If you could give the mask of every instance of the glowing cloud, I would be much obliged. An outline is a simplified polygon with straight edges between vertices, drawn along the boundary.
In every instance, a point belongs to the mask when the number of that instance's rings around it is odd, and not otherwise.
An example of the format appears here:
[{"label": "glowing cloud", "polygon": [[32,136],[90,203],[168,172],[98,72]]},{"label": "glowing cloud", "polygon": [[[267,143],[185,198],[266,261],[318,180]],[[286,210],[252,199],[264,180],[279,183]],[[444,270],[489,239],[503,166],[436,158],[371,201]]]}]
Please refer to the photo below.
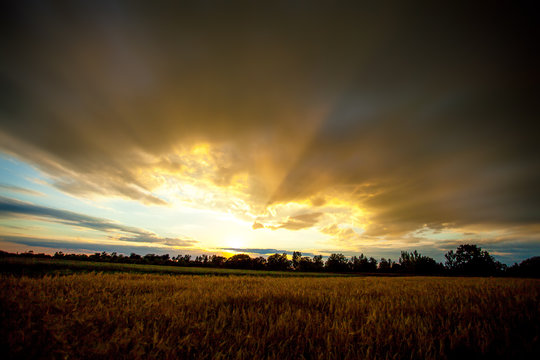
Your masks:
[{"label": "glowing cloud", "polygon": [[[506,9],[496,4],[488,9],[472,4],[465,11],[457,4],[411,7],[399,2],[393,7],[353,5],[349,8],[325,2],[312,2],[309,8],[272,6],[236,8],[227,5],[203,6],[89,3],[74,1],[68,11],[52,3],[42,7],[17,4],[4,11],[2,27],[6,36],[0,68],[1,83],[0,150],[39,169],[54,188],[88,202],[119,198],[147,204],[150,212],[162,207],[174,210],[180,206],[229,214],[251,226],[255,238],[290,230],[300,237],[315,230],[333,244],[350,249],[383,241],[396,245],[427,241],[423,228],[461,233],[480,227],[485,232],[526,233],[540,222],[540,181],[537,96],[538,28],[526,8],[515,6],[511,17]],[[3,206],[91,226],[130,232],[103,220],[67,219],[70,215],[5,201]],[[128,236],[133,241],[175,243],[175,238],[135,232]],[[12,183],[1,191],[17,191]],[[260,243],[256,248],[274,247]],[[313,241],[313,247],[327,246]]]}]

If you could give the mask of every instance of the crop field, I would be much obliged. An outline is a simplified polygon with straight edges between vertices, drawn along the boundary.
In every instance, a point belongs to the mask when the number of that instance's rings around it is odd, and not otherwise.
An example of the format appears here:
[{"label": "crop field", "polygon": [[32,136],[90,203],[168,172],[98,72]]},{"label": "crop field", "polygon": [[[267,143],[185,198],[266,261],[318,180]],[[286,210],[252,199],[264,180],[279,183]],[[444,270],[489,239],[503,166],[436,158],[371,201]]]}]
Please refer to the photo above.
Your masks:
[{"label": "crop field", "polygon": [[254,358],[283,359],[429,359],[502,358],[507,359],[536,358],[540,349],[540,280],[493,278],[379,277],[270,277],[87,273],[67,276],[50,276],[36,277],[0,275],[0,339],[3,352],[9,358],[69,358],[250,359]]}]

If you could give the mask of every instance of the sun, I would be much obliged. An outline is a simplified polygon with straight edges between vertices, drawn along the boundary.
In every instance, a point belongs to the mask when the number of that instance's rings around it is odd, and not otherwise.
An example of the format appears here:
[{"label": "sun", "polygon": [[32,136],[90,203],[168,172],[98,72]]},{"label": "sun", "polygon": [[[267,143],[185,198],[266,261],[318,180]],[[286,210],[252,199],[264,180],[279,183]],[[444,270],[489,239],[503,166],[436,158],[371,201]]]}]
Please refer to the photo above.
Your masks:
[{"label": "sun", "polygon": [[225,243],[227,248],[233,248],[237,249],[244,248],[245,246],[245,241],[243,237],[241,236],[236,235],[232,235],[225,238]]}]

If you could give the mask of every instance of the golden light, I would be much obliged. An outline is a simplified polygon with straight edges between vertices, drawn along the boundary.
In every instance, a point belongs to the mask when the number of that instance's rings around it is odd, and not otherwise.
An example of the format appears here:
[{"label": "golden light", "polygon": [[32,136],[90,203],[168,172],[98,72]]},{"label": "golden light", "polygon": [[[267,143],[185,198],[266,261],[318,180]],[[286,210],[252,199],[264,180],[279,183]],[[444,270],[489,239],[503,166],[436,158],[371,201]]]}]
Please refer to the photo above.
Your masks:
[{"label": "golden light", "polygon": [[245,241],[244,237],[237,235],[231,235],[227,237],[224,240],[225,243],[227,248],[233,248],[237,249],[244,248],[246,245],[246,241]]}]

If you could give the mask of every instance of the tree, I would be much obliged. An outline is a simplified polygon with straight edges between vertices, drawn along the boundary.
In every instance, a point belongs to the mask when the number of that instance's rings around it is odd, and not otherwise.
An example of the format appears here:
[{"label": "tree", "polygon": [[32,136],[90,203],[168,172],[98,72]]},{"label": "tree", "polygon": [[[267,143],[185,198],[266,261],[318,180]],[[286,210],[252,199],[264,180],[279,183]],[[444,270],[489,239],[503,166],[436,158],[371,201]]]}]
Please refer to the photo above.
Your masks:
[{"label": "tree", "polygon": [[171,260],[175,261],[179,266],[188,266],[190,265],[191,255],[182,255],[180,254],[178,255]]},{"label": "tree", "polygon": [[[320,269],[319,265],[313,260],[309,257],[305,256],[300,258],[298,268],[299,271],[308,271],[306,272],[315,271],[319,271]],[[321,261],[321,268],[323,265],[322,260]],[[322,255],[321,258],[322,259]]]},{"label": "tree", "polygon": [[370,257],[369,260],[369,271],[374,272],[377,270],[378,264],[376,259],[372,257]]},{"label": "tree", "polygon": [[191,261],[191,255],[190,255],[187,254],[183,256],[182,261],[184,264],[189,265]]},{"label": "tree", "polygon": [[298,251],[294,251],[292,257],[292,265],[295,270],[297,270],[299,269],[299,265],[301,257],[302,257],[302,253]]},{"label": "tree", "polygon": [[89,256],[89,259],[92,261],[99,261],[100,259],[100,253],[98,252],[95,253]]},{"label": "tree", "polygon": [[202,255],[201,255],[199,259],[202,265],[207,266],[209,263],[210,259],[208,255],[204,254]]},{"label": "tree", "polygon": [[[359,272],[360,266],[360,261],[361,263],[360,257],[354,256],[353,255],[349,261],[349,266],[351,271],[352,270],[354,272]],[[361,254],[361,257],[363,257],[363,254]]]},{"label": "tree", "polygon": [[512,276],[535,277],[537,278],[540,277],[540,256],[535,256],[522,261],[519,265],[516,263],[508,269],[508,273]]},{"label": "tree", "polygon": [[352,271],[357,272],[375,272],[377,268],[377,261],[373,258],[368,259],[364,254],[360,254],[360,256],[353,256],[350,261],[350,266]]},{"label": "tree", "polygon": [[433,259],[427,256],[420,255],[415,249],[414,251],[410,253],[406,251],[402,251],[399,260],[399,268],[401,272],[415,274],[433,274],[442,272],[443,268],[441,264],[438,263]]},{"label": "tree", "polygon": [[391,272],[393,267],[395,263],[390,259],[381,258],[380,262],[379,263],[378,268],[380,272]]},{"label": "tree", "polygon": [[503,269],[503,265],[495,260],[489,253],[476,245],[466,244],[458,246],[455,254],[453,250],[446,253],[445,256],[446,260],[445,265],[450,271],[458,274],[477,275],[491,275]]},{"label": "tree", "polygon": [[223,266],[226,260],[226,258],[222,256],[212,255],[210,259],[210,262],[212,266],[219,267]]},{"label": "tree", "polygon": [[322,259],[322,255],[315,255],[313,258],[313,267],[314,271],[322,271],[324,267],[324,263]]},{"label": "tree", "polygon": [[252,268],[256,270],[262,270],[266,268],[267,261],[264,257],[260,256],[252,259]]},{"label": "tree", "polygon": [[227,267],[241,269],[247,269],[251,268],[251,264],[252,265],[250,256],[246,254],[236,254],[227,259],[226,263],[225,263]]},{"label": "tree", "polygon": [[129,257],[129,261],[132,263],[141,263],[142,261],[142,256],[135,253],[131,253]]},{"label": "tree", "polygon": [[268,257],[267,261],[267,265],[268,269],[273,270],[287,270],[289,269],[291,265],[291,261],[288,260],[287,257],[286,253],[280,254],[276,253]]},{"label": "tree", "polygon": [[143,258],[145,263],[150,264],[162,265],[167,263],[169,260],[169,256],[168,254],[162,255],[150,254],[146,254]]},{"label": "tree", "polygon": [[341,254],[331,254],[327,260],[326,263],[326,268],[328,271],[335,272],[344,272],[348,270],[348,263],[347,259],[344,255],[340,253]]}]

